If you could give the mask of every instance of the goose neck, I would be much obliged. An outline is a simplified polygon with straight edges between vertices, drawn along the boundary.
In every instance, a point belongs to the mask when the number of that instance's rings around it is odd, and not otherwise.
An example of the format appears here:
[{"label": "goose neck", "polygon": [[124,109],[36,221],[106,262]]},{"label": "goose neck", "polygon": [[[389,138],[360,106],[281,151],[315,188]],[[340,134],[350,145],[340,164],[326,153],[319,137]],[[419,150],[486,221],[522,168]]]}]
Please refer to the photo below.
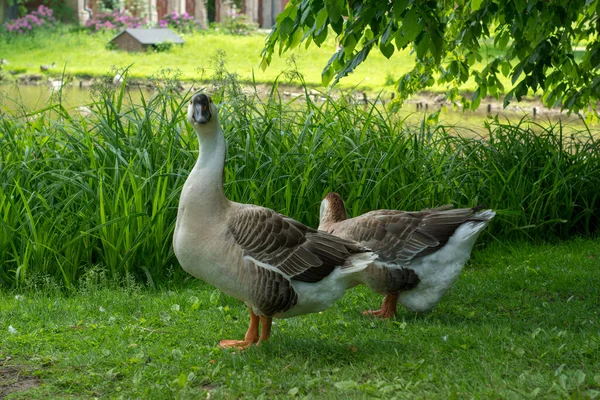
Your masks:
[{"label": "goose neck", "polygon": [[200,143],[200,152],[196,163],[190,175],[191,181],[196,183],[194,185],[197,191],[201,193],[202,198],[212,203],[217,202],[222,202],[226,200],[223,189],[223,181],[226,147],[226,142],[222,130],[217,125],[212,132],[205,130],[196,133]]}]

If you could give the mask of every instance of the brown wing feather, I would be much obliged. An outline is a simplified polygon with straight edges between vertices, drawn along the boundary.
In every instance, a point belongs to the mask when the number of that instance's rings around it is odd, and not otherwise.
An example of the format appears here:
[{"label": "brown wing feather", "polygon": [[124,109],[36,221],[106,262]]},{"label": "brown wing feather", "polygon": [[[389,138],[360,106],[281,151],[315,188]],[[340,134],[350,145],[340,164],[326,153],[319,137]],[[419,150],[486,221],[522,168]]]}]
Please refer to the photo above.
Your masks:
[{"label": "brown wing feather", "polygon": [[394,210],[379,210],[367,213],[358,217],[339,222],[333,226],[330,232],[346,239],[353,240],[377,253],[381,260],[402,265],[409,263],[412,259],[430,254],[445,245],[459,226],[466,222],[480,220],[473,214],[480,208],[451,209],[451,205],[437,208],[424,210],[419,212],[406,212]]},{"label": "brown wing feather", "polygon": [[272,266],[291,279],[307,282],[317,282],[328,276],[336,266],[344,266],[347,258],[352,254],[368,251],[355,243],[308,227],[299,222],[266,208],[254,206],[241,206],[232,214],[228,223],[229,232],[241,248],[245,256],[249,256],[262,263]]}]

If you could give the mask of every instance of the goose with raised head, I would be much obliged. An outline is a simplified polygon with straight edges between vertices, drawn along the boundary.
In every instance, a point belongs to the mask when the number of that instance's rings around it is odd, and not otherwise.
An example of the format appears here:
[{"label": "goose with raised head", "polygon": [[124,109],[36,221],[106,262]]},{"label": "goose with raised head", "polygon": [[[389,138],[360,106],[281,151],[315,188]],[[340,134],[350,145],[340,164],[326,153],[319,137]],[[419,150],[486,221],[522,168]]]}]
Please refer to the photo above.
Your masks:
[{"label": "goose with raised head", "polygon": [[267,208],[233,202],[226,198],[223,188],[223,173],[226,151],[226,141],[218,119],[218,109],[207,94],[200,93],[193,96],[188,107],[188,120],[195,130],[200,143],[200,154],[184,185],[181,193],[173,241],[174,252],[183,269],[192,275],[205,281],[229,295],[245,302],[250,307],[250,325],[243,340],[221,340],[221,347],[247,347],[268,339],[270,335],[272,318],[284,318],[324,310],[344,295],[345,290],[359,283],[358,275],[377,255],[355,243],[308,227],[294,220]]},{"label": "goose with raised head", "polygon": [[417,212],[408,212],[396,210],[379,210],[369,212],[354,218],[347,218],[344,201],[337,193],[327,193],[321,204],[319,230],[327,232],[344,239],[357,242],[361,245],[369,248],[378,255],[378,260],[361,272],[361,282],[380,294],[385,295],[381,308],[363,312],[384,318],[391,318],[395,316],[398,301],[410,311],[425,312],[435,307],[449,288],[456,282],[479,234],[483,231],[495,214],[492,210],[480,211],[481,207],[454,209],[449,205]]}]

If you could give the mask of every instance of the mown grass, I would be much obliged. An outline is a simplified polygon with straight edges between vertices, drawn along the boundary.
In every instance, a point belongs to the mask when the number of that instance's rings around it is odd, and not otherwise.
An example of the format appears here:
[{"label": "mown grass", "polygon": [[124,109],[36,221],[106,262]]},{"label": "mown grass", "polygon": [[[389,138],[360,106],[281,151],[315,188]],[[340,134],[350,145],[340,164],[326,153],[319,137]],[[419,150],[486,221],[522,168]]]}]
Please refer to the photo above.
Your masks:
[{"label": "mown grass", "polygon": [[[289,64],[291,56],[307,84],[321,88],[321,72],[336,48],[333,32],[321,48],[313,45],[306,50],[303,45],[295,51],[273,56],[272,65],[264,71],[260,68],[261,54],[267,34],[261,33],[249,36],[234,36],[210,30],[182,36],[186,42],[183,46],[175,46],[167,52],[130,53],[106,48],[107,43],[114,37],[114,33],[101,32],[96,34],[64,28],[56,32],[48,32],[20,37],[5,35],[0,38],[0,54],[12,63],[4,69],[40,74],[40,64],[56,63],[56,67],[49,71],[50,75],[60,75],[64,70],[68,75],[85,76],[105,76],[114,68],[123,68],[131,65],[130,74],[136,78],[149,78],[155,75],[158,66],[180,69],[181,79],[186,81],[208,79],[214,70],[213,60],[218,52],[224,51],[229,70],[237,73],[242,80],[270,84],[282,71],[295,68]],[[347,88],[359,87],[377,93],[385,89],[393,90],[397,79],[412,68],[414,58],[408,50],[395,53],[389,61],[377,51],[370,54],[366,62],[341,81],[340,87]],[[475,82],[469,82],[463,89],[470,92],[475,89]],[[506,88],[510,88],[510,79],[502,77],[502,81]],[[445,88],[436,86],[431,90],[444,92]],[[491,56],[496,51],[490,48],[486,54]],[[299,80],[294,80],[292,84],[298,84]]]},{"label": "mown grass", "polygon": [[[526,120],[515,124],[490,120],[485,136],[463,135],[458,128],[409,124],[379,107],[359,105],[329,98],[317,104],[308,95],[285,102],[274,91],[267,99],[243,93],[225,70],[217,78],[214,98],[220,105],[220,116],[229,144],[224,190],[232,200],[267,206],[316,227],[321,196],[330,191],[338,191],[347,201],[350,214],[357,215],[368,210],[387,208],[413,210],[450,203],[460,206],[484,205],[498,211],[498,215],[481,239],[485,244],[495,240],[570,238],[573,234],[592,235],[600,224],[600,144],[587,130],[564,137],[560,124],[544,128]],[[95,267],[103,269],[114,280],[130,273],[149,286],[159,286],[166,280],[184,277],[173,255],[171,241],[180,190],[197,157],[198,143],[184,116],[189,94],[174,93],[168,85],[150,98],[141,93],[141,105],[125,106],[125,88],[98,91],[89,117],[72,116],[59,104],[24,116],[3,114],[0,123],[0,286],[11,287],[22,285],[35,276],[48,276],[68,289]]]},{"label": "mown grass", "polygon": [[213,288],[196,281],[186,286],[174,285],[159,291],[147,290],[128,280],[117,287],[97,270],[90,274],[70,296],[64,296],[58,288],[50,290],[47,282],[31,282],[27,289],[0,293],[0,395],[16,389],[19,382],[29,382],[25,389],[7,396],[12,399],[59,398],[204,398],[210,393],[210,398],[441,398],[598,398],[600,394],[600,349],[598,301],[600,294],[599,239],[577,239],[556,245],[494,244],[483,250],[479,245],[459,280],[433,312],[419,316],[402,309],[394,321],[381,321],[360,315],[360,310],[378,305],[380,297],[363,288],[353,289],[338,303],[324,313],[277,321],[270,343],[243,352],[217,349],[218,339],[243,337],[249,313],[241,303],[225,296]]}]

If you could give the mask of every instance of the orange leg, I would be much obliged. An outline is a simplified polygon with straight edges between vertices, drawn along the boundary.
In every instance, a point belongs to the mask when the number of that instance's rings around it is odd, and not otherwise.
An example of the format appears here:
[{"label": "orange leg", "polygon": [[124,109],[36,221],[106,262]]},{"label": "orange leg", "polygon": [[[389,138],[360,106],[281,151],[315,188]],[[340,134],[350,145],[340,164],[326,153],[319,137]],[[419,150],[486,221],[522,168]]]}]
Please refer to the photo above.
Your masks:
[{"label": "orange leg", "polygon": [[[235,347],[241,349],[249,347],[255,344],[259,341],[259,333],[258,335],[259,325],[259,320],[267,317],[258,317],[253,311],[250,306],[250,324],[245,336],[245,340],[221,340],[218,345],[223,348],[228,348]],[[263,341],[264,329],[264,323],[263,326],[263,333],[260,338]],[[270,332],[270,323],[269,325],[269,334]],[[268,333],[267,336],[268,339]]]},{"label": "orange leg", "polygon": [[388,294],[385,296],[380,310],[368,310],[363,312],[364,315],[372,315],[377,317],[386,318],[391,318],[395,317],[396,313],[397,301],[400,294],[396,293],[394,294]]},{"label": "orange leg", "polygon": [[258,345],[265,341],[269,339],[271,332],[272,321],[272,317],[268,317],[262,316],[260,317],[261,327],[261,333],[260,338],[257,344]]}]

